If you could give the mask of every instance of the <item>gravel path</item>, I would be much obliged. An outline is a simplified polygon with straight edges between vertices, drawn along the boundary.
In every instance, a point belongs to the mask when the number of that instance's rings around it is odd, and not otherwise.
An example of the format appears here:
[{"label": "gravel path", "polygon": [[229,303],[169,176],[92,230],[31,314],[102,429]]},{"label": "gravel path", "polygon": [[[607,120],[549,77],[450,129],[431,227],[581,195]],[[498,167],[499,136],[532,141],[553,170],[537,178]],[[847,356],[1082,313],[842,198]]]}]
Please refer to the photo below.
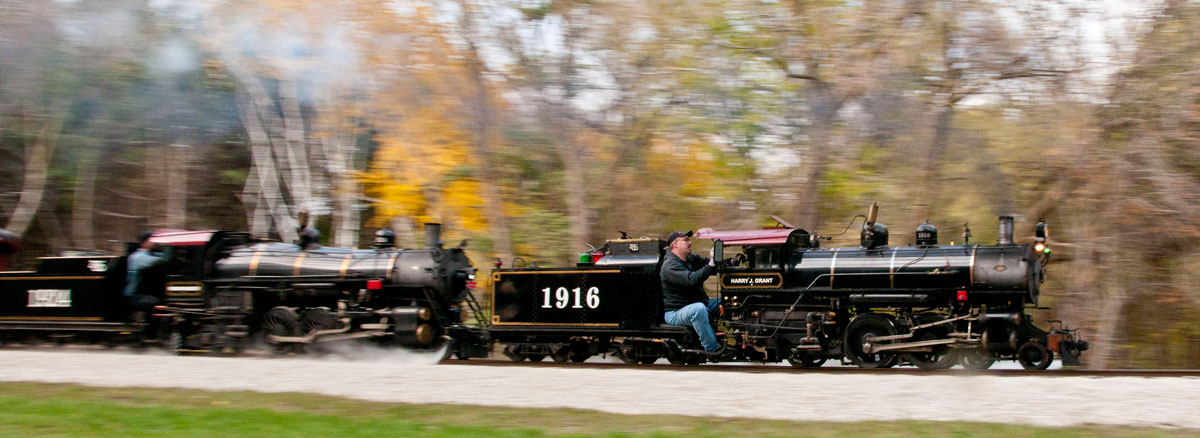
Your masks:
[{"label": "gravel path", "polygon": [[446,403],[543,408],[570,407],[626,414],[705,415],[772,419],[849,421],[910,419],[917,420],[975,421],[1052,426],[1095,424],[1200,429],[1200,378],[934,376],[930,375],[762,374],[696,371],[535,368],[435,365],[436,356],[396,352],[376,353],[351,360],[337,357],[284,359],[185,357],[117,352],[0,350],[0,380],[76,383],[97,386],[176,387],[216,390],[317,393],[376,401],[416,403]]}]

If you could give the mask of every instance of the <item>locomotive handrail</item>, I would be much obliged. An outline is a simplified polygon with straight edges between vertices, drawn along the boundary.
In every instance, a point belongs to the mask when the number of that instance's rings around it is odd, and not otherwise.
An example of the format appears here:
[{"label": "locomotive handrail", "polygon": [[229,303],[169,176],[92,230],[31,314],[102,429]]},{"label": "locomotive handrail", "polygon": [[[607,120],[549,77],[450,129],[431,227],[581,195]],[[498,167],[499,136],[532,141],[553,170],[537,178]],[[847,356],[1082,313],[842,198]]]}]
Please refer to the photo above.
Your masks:
[{"label": "locomotive handrail", "polygon": [[825,277],[835,277],[839,275],[852,276],[889,275],[948,275],[956,273],[958,271],[932,271],[928,272],[883,273],[845,273],[841,274],[833,273],[824,273],[819,275],[805,288],[799,291],[796,301],[785,311],[783,316],[775,327],[771,335],[773,338],[778,332],[778,331],[788,319],[805,295],[805,292],[811,291],[816,282]]},{"label": "locomotive handrail", "polygon": [[324,274],[302,275],[295,276],[287,275],[265,275],[241,276],[230,278],[219,278],[204,281],[213,282],[234,282],[244,280],[266,280],[289,279],[314,280],[336,280],[356,281],[372,277],[356,272],[347,272],[344,277],[338,275]]}]

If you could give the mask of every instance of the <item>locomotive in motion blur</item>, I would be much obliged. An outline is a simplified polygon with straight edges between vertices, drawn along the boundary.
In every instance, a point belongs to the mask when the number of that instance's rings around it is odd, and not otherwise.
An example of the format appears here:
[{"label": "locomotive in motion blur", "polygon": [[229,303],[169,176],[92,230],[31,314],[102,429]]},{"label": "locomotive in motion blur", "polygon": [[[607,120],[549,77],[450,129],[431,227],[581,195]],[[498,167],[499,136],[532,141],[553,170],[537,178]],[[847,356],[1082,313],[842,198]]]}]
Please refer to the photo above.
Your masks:
[{"label": "locomotive in motion blur", "polygon": [[997,245],[939,245],[936,228],[927,223],[919,226],[913,246],[889,246],[887,227],[876,221],[877,209],[873,204],[862,227],[858,248],[820,248],[821,236],[780,222],[778,227],[746,231],[699,230],[694,237],[713,241],[721,309],[712,319],[727,354],[715,359],[704,353],[694,329],[664,324],[660,268],[666,253],[662,239],[621,237],[583,255],[574,267],[498,267],[491,272],[491,308],[482,308],[473,295],[476,274],[461,245],[448,249],[440,241],[440,225],[427,224],[424,249],[395,249],[393,235],[382,229],[372,250],[321,247],[311,230],[303,230],[299,244],[264,241],[244,233],[160,231],[150,241],[166,248],[169,262],[144,275],[140,290],[161,300],[149,316],[131,311],[122,302],[126,257],[89,254],[42,258],[36,271],[0,273],[0,335],[5,339],[45,338],[109,343],[160,344],[173,351],[235,352],[258,343],[278,352],[308,351],[351,339],[440,352],[462,359],[487,356],[497,345],[510,360],[584,361],[595,355],[614,355],[628,363],[731,361],[786,362],[802,367],[819,366],[831,359],[871,369],[908,364],[929,370],[959,365],[974,369],[988,368],[995,360],[1016,360],[1027,369],[1046,369],[1057,354],[1065,365],[1075,365],[1088,344],[1056,320],[1047,331],[1035,325],[1028,309],[1036,308],[1049,255],[1046,224],[1037,224],[1035,244],[1014,243],[1012,217],[1001,217]]},{"label": "locomotive in motion blur", "polygon": [[[1046,369],[1057,353],[1065,365],[1079,365],[1078,357],[1089,345],[1056,320],[1049,331],[1036,327],[1026,309],[1036,307],[1049,253],[1045,246],[1047,225],[1038,223],[1035,244],[1015,244],[1012,217],[1000,217],[1000,239],[996,245],[938,245],[936,228],[927,223],[918,227],[915,246],[889,246],[887,227],[876,221],[877,209],[873,204],[861,231],[859,248],[820,248],[820,237],[782,222],[780,227],[747,231],[700,230],[694,237],[713,240],[718,269],[720,308],[714,322],[721,342],[735,354],[720,360],[777,362],[785,360],[800,367],[819,366],[831,358],[871,369],[905,363],[926,369],[948,368],[956,364],[973,369],[985,369],[998,359],[1015,359],[1026,369]],[[491,338],[506,344],[504,353],[514,360],[545,358],[584,360],[592,354],[613,352],[627,362],[653,363],[663,357],[674,363],[696,364],[708,360],[691,328],[664,325],[658,268],[665,253],[661,239],[613,239],[574,268],[503,269],[495,271]]]},{"label": "locomotive in motion blur", "polygon": [[[440,241],[440,225],[427,223],[425,249],[394,249],[391,231],[377,232],[375,248],[362,250],[321,247],[314,229],[302,229],[300,245],[258,240],[245,233],[213,231],[158,231],[149,237],[150,242],[165,248],[166,262],[142,272],[139,292],[161,300],[149,316],[128,307],[122,296],[128,258],[92,254],[41,258],[37,271],[0,273],[0,283],[8,289],[0,298],[0,335],[7,339],[40,338],[89,341],[116,344],[160,344],[172,351],[197,350],[230,353],[260,342],[277,352],[318,349],[331,342],[359,339],[419,349],[437,349],[454,337],[465,340],[478,338],[480,329],[463,325],[460,307],[465,301],[475,304],[470,292],[476,273],[461,248],[445,248]],[[482,344],[474,341],[459,348]]]}]

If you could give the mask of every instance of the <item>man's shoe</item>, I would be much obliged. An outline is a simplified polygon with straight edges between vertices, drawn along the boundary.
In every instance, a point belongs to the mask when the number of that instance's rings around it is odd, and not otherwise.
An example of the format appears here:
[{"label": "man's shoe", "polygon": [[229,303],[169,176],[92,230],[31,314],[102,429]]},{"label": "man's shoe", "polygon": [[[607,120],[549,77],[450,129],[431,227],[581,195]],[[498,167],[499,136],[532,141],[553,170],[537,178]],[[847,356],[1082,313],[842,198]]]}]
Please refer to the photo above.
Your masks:
[{"label": "man's shoe", "polygon": [[706,351],[704,354],[711,362],[729,361],[736,357],[737,351],[732,348],[728,348],[728,344],[722,343],[720,349],[710,352]]}]

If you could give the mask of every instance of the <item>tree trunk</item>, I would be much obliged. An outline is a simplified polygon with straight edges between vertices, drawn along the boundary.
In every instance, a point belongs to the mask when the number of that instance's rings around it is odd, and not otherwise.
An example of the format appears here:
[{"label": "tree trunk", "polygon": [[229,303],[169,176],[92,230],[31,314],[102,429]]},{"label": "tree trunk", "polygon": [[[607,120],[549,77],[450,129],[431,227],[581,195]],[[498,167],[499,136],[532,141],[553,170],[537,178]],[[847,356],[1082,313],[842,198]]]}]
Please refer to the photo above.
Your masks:
[{"label": "tree trunk", "polygon": [[830,142],[833,136],[835,119],[844,102],[836,93],[831,84],[815,79],[808,88],[807,99],[809,103],[809,112],[814,121],[809,138],[810,146],[804,173],[804,179],[798,182],[800,187],[799,196],[796,202],[794,213],[795,226],[811,231],[817,230],[822,224],[820,212],[821,202],[820,196],[822,180],[827,163],[826,156],[830,148]]},{"label": "tree trunk", "polygon": [[49,167],[55,145],[58,140],[63,121],[61,117],[57,115],[53,119],[44,125],[40,134],[35,142],[26,152],[24,179],[20,198],[13,212],[4,228],[18,236],[22,236],[27,232],[34,217],[40,207],[46,186]]},{"label": "tree trunk", "polygon": [[929,219],[934,213],[934,209],[938,202],[941,190],[939,159],[945,153],[952,130],[953,118],[955,110],[953,104],[945,104],[937,116],[934,129],[934,137],[931,143],[924,165],[924,188],[917,201],[920,207],[919,213],[923,216],[917,219]]},{"label": "tree trunk", "polygon": [[72,235],[75,247],[81,249],[96,249],[94,218],[95,212],[95,183],[99,161],[94,148],[86,148],[81,159],[78,170],[78,175],[73,188],[73,197],[71,217],[72,221]]},{"label": "tree trunk", "polygon": [[567,249],[573,252],[585,247],[590,237],[589,209],[587,202],[588,194],[584,175],[585,167],[582,162],[583,158],[579,147],[565,127],[559,127],[559,150],[564,166],[564,180],[566,200],[571,241]]},{"label": "tree trunk", "polygon": [[414,232],[414,225],[412,220],[401,216],[395,216],[390,219],[390,225],[396,234],[396,246],[403,248],[419,248],[423,246],[423,240],[418,240]]},{"label": "tree trunk", "polygon": [[191,146],[184,144],[172,144],[166,149],[168,158],[166,183],[167,191],[167,206],[165,226],[178,229],[185,229],[187,215],[188,174],[190,167]]},{"label": "tree trunk", "polygon": [[291,208],[281,190],[272,144],[277,141],[266,128],[275,125],[274,106],[268,94],[254,75],[243,68],[237,61],[230,58],[224,58],[226,66],[243,87],[235,96],[238,101],[239,115],[249,138],[252,161],[251,170],[256,173],[256,180],[260,194],[254,208],[259,209],[266,207],[264,214],[269,216],[281,239],[285,241],[295,241],[298,237],[296,229],[298,223],[291,213]]},{"label": "tree trunk", "polygon": [[336,203],[334,211],[334,223],[335,235],[334,246],[346,248],[354,248],[358,246],[359,233],[361,229],[360,211],[358,205],[359,184],[355,178],[344,177],[337,180],[338,187],[335,197]]},{"label": "tree trunk", "polygon": [[821,180],[823,179],[826,162],[824,150],[828,137],[824,131],[829,128],[815,128],[810,136],[812,144],[804,173],[804,180],[799,182],[800,190],[799,197],[796,203],[796,210],[794,216],[795,223],[793,225],[815,233],[821,226],[820,208],[821,204]]},{"label": "tree trunk", "polygon": [[483,191],[485,217],[487,218],[489,234],[493,239],[493,255],[502,260],[512,260],[514,255],[508,223],[501,194],[496,182],[499,178],[494,171],[493,137],[493,115],[487,83],[484,78],[483,65],[474,42],[468,42],[469,56],[466,63],[475,89],[474,97],[474,152],[479,164],[476,173]]},{"label": "tree trunk", "polygon": [[[311,173],[309,165],[303,118],[300,111],[298,101],[299,88],[296,80],[280,80],[279,89],[279,97],[282,114],[281,118],[283,135],[282,141],[273,138],[272,143],[275,147],[276,158],[281,160],[281,174],[286,182],[285,194],[290,196],[294,209],[313,211],[312,196]],[[311,226],[311,218],[309,223],[300,225]],[[289,210],[289,214],[296,213]]]},{"label": "tree trunk", "polygon": [[70,243],[65,234],[57,215],[51,207],[35,215],[35,219],[45,238],[48,249],[47,254],[52,256],[58,254],[64,250],[70,249]]},{"label": "tree trunk", "polygon": [[362,188],[354,173],[359,170],[355,154],[355,133],[338,132],[338,128],[332,124],[326,128],[331,133],[319,144],[323,147],[314,150],[314,158],[324,162],[333,192],[333,246],[349,248],[357,247],[361,228],[361,211],[358,206]]},{"label": "tree trunk", "polygon": [[[1088,363],[1089,368],[1105,369],[1111,366],[1116,358],[1117,344],[1120,340],[1119,336],[1125,308],[1128,303],[1130,294],[1123,289],[1122,285],[1115,281],[1108,280],[1100,282],[1100,302],[1094,342],[1089,343],[1092,346]],[[1114,260],[1102,260],[1102,262],[1115,262]],[[1101,257],[1105,259],[1110,257]]]}]

